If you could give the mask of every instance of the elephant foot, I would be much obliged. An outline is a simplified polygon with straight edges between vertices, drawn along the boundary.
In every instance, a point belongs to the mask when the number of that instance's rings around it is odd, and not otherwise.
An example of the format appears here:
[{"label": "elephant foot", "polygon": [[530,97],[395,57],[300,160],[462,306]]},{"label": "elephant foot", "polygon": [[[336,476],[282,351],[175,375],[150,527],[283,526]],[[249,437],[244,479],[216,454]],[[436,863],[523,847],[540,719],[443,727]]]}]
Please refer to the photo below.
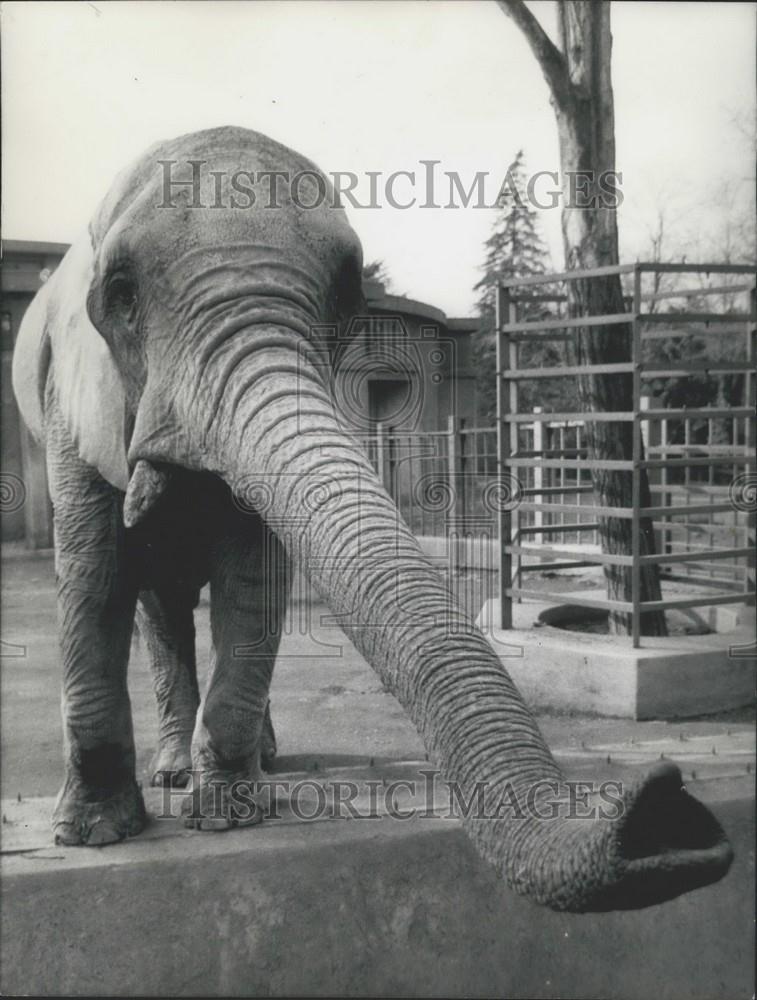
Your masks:
[{"label": "elephant foot", "polygon": [[263,812],[255,797],[255,779],[250,777],[250,770],[196,768],[193,772],[193,788],[184,801],[182,809],[185,827],[205,831],[222,831],[238,827],[257,825],[263,820]]},{"label": "elephant foot", "polygon": [[55,844],[69,846],[103,846],[140,834],[146,822],[146,813],[141,791],[133,778],[120,790],[103,799],[93,799],[91,790],[76,779],[68,778],[58,797],[52,818]]},{"label": "elephant foot", "polygon": [[191,732],[184,737],[175,737],[161,741],[149,765],[150,783],[151,787],[171,787],[182,788],[187,786],[191,777],[192,762],[191,755]]}]

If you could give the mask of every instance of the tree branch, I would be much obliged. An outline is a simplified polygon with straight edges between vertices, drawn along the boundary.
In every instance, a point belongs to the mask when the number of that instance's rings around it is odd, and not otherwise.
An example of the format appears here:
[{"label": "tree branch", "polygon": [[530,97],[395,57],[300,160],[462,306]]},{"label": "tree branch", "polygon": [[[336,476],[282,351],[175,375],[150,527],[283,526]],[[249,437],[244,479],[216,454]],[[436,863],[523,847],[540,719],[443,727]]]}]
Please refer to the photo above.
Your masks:
[{"label": "tree branch", "polygon": [[553,99],[558,106],[562,107],[567,103],[571,90],[571,86],[565,58],[546,33],[536,18],[527,7],[523,0],[496,0],[500,9],[515,22],[524,35],[541,68],[550,89]]}]

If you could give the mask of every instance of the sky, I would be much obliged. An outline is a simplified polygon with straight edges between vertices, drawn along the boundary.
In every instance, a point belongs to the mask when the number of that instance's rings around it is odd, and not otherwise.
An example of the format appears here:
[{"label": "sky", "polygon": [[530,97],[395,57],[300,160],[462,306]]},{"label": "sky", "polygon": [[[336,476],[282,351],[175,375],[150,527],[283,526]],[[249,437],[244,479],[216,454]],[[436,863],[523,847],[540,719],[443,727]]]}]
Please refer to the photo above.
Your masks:
[{"label": "sky", "polygon": [[[509,164],[522,147],[529,172],[558,170],[557,134],[546,85],[524,38],[492,0],[362,0],[311,0],[307,2],[9,2],[2,5],[3,167],[3,238],[69,242],[83,228],[117,172],[152,142],[214,125],[235,124],[262,131],[313,159],[325,172],[350,171],[361,178],[355,192],[367,192],[367,171],[379,172],[380,208],[347,208],[368,260],[383,259],[395,290],[435,305],[450,315],[473,315],[484,244],[496,216],[491,207],[423,208],[422,160],[437,160],[436,177],[456,171],[467,189],[479,170],[486,173],[486,203],[493,201]],[[717,248],[726,205],[742,219],[754,213],[755,4],[627,2],[612,4],[613,56],[617,154],[624,201],[619,214],[622,258],[644,259],[659,211],[663,211],[671,256],[692,243]],[[393,208],[385,198],[387,177],[394,171],[416,171],[416,207]],[[540,224],[556,267],[563,267],[558,208],[539,211]],[[555,30],[552,2],[529,4],[549,32]],[[411,197],[409,179],[398,177],[394,189],[397,204]],[[438,202],[446,203],[447,183]]]}]

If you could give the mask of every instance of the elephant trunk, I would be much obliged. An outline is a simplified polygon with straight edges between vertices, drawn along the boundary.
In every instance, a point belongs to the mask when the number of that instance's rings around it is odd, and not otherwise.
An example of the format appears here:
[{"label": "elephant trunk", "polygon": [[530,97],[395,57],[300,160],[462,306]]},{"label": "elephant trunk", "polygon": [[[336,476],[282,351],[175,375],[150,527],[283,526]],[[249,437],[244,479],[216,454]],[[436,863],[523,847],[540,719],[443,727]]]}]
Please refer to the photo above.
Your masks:
[{"label": "elephant trunk", "polygon": [[517,891],[553,908],[580,911],[632,908],[656,903],[719,879],[729,867],[733,852],[715,818],[683,789],[680,772],[671,764],[660,764],[645,780],[619,794],[610,818],[597,809],[585,819],[567,804],[574,799],[534,720],[504,667],[466,613],[453,601],[441,577],[429,563],[355,440],[340,425],[327,384],[317,368],[318,349],[286,326],[264,331],[257,327],[252,343],[266,341],[266,350],[218,362],[216,390],[205,416],[205,446],[232,489],[265,518],[342,624],[344,630],[411,717],[444,778],[456,787],[460,801],[475,804],[463,824],[478,850]]}]

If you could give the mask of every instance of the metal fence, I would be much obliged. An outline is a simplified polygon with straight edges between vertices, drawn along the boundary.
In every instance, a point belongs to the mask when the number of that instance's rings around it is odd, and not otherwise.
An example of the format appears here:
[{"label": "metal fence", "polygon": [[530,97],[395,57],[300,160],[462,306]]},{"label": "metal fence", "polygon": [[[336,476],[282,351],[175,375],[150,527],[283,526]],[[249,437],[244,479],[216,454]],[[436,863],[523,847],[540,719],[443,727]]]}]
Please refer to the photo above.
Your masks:
[{"label": "metal fence", "polygon": [[[522,587],[523,556],[554,560],[549,568],[597,564],[631,568],[631,600],[572,599],[573,603],[631,615],[633,646],[640,646],[640,619],[643,612],[754,601],[753,511],[755,428],[755,267],[747,266],[651,263],[612,267],[511,280],[500,285],[497,298],[498,398],[498,473],[502,480],[516,472],[555,470],[568,479],[553,487],[529,487],[517,508],[502,507],[499,519],[500,557],[500,611],[502,628],[512,628],[512,601],[528,596],[559,603],[563,596]],[[631,422],[634,453],[626,459],[596,459],[579,440],[563,440],[557,448],[528,446],[521,428],[533,422],[554,422],[556,415],[521,413],[518,409],[518,387],[523,381],[624,373],[633,380],[631,411],[565,413],[556,419],[588,425],[600,421]],[[524,368],[519,348],[530,339],[574,343],[579,330],[592,328],[601,337],[621,325],[631,328],[631,357],[613,364]],[[712,565],[722,560],[739,560],[750,569],[743,573],[742,589],[651,601],[641,601],[641,566]],[[643,384],[661,380],[707,377],[713,373],[741,378],[743,406],[665,407],[651,408],[643,403]],[[626,311],[611,315],[568,315],[566,294],[551,291],[572,281],[595,279],[616,274],[632,281],[632,292]],[[655,360],[649,345],[655,341],[680,344],[719,333],[738,339],[742,356],[719,363],[674,351],[674,363]],[[632,499],[630,506],[596,507],[583,477],[598,469],[631,473]],[[556,548],[534,544],[534,534],[564,537],[566,524],[535,525],[528,515],[571,514],[582,540],[580,558],[569,561]],[[631,520],[631,553],[595,552],[587,538],[605,517]],[[724,544],[730,525],[718,522],[716,531],[702,531],[702,519],[734,515],[746,513],[749,536],[745,544]],[[664,544],[654,553],[641,555],[641,518],[650,519]],[[715,274],[726,284],[682,288],[663,279],[688,275],[695,279]],[[719,451],[712,442],[713,421],[730,423],[731,442]],[[703,472],[707,488],[727,490],[727,496],[712,493],[707,503],[689,502]],[[666,426],[664,443],[644,455],[643,429],[646,425],[650,442],[661,427]],[[641,470],[645,470],[654,491],[649,507],[641,504]],[[531,311],[536,298],[552,307],[541,311],[541,318],[522,319],[524,303]],[[702,445],[689,440],[698,420],[706,429]],[[570,501],[564,496],[566,486],[589,499],[589,503]],[[708,541],[693,551],[689,531]],[[740,502],[734,488],[738,483],[746,502]],[[684,426],[684,441],[677,441],[678,427]],[[652,290],[645,292],[644,280],[651,278]],[[658,311],[662,301],[668,302],[666,312]]]},{"label": "metal fence", "polygon": [[[423,536],[444,537],[457,528],[467,533],[493,528],[496,536],[499,508],[505,502],[515,507],[525,495],[535,493],[549,499],[562,496],[570,502],[590,504],[591,487],[584,471],[576,476],[571,470],[531,467],[522,471],[518,477],[509,476],[503,488],[497,473],[497,426],[469,427],[461,420],[449,418],[447,431],[438,432],[416,432],[398,431],[377,422],[374,433],[362,436],[361,441],[382,481],[414,533]],[[584,448],[584,426],[576,421],[542,421],[524,425],[520,428],[525,449],[534,454],[552,454]],[[526,512],[523,523],[538,529],[548,526],[559,527],[563,543],[577,543],[582,535],[573,522],[583,526],[592,515],[570,516],[561,511],[539,511]],[[589,541],[597,545],[596,531],[590,530]],[[539,543],[541,535],[537,529],[534,542]]]},{"label": "metal fence", "polygon": [[[444,538],[456,529],[468,534],[497,532],[491,494],[497,482],[496,426],[468,427],[462,421],[450,420],[447,432],[399,432],[377,423],[374,433],[360,438],[383,482],[415,535]],[[746,561],[737,557],[708,560],[709,551],[717,547],[743,548],[748,545],[747,513],[732,502],[731,484],[738,478],[739,463],[728,466],[726,459],[744,449],[745,421],[731,421],[739,430],[736,444],[723,446],[697,443],[703,421],[686,416],[679,433],[694,457],[723,458],[723,465],[650,469],[650,489],[663,505],[699,507],[698,513],[658,523],[655,546],[660,553],[700,554],[702,560],[660,567],[666,578],[733,585],[746,579]],[[532,545],[542,544],[551,529],[559,529],[562,546],[586,545],[596,549],[600,540],[592,518],[592,490],[588,471],[534,466],[522,471],[513,501],[526,490],[544,499],[545,509],[524,512],[521,526],[532,528]],[[577,421],[552,421],[521,425],[525,449],[537,456],[585,451],[585,423]],[[681,457],[682,448],[671,436],[670,421],[661,421],[654,441],[644,440],[649,458]],[[550,503],[560,501],[587,507],[586,514],[549,510]],[[718,510],[700,510],[705,505],[718,506]],[[725,475],[726,483],[715,482]]]},{"label": "metal fence", "polygon": [[739,463],[749,436],[748,418],[731,417],[720,430],[720,437],[730,437],[730,443],[713,444],[713,420],[688,416],[678,421],[662,420],[650,426],[650,439],[645,442],[647,455],[663,462],[683,457],[715,459],[711,465],[662,465],[650,472],[650,489],[657,503],[667,506],[697,508],[696,512],[661,522],[655,534],[657,551],[665,555],[682,554],[690,560],[661,567],[663,574],[670,579],[687,579],[700,584],[712,584],[744,590],[748,582],[747,561],[737,556],[711,556],[712,551],[729,548],[741,550],[749,546],[748,502],[739,502],[739,492],[733,484],[738,483],[742,467]]}]

